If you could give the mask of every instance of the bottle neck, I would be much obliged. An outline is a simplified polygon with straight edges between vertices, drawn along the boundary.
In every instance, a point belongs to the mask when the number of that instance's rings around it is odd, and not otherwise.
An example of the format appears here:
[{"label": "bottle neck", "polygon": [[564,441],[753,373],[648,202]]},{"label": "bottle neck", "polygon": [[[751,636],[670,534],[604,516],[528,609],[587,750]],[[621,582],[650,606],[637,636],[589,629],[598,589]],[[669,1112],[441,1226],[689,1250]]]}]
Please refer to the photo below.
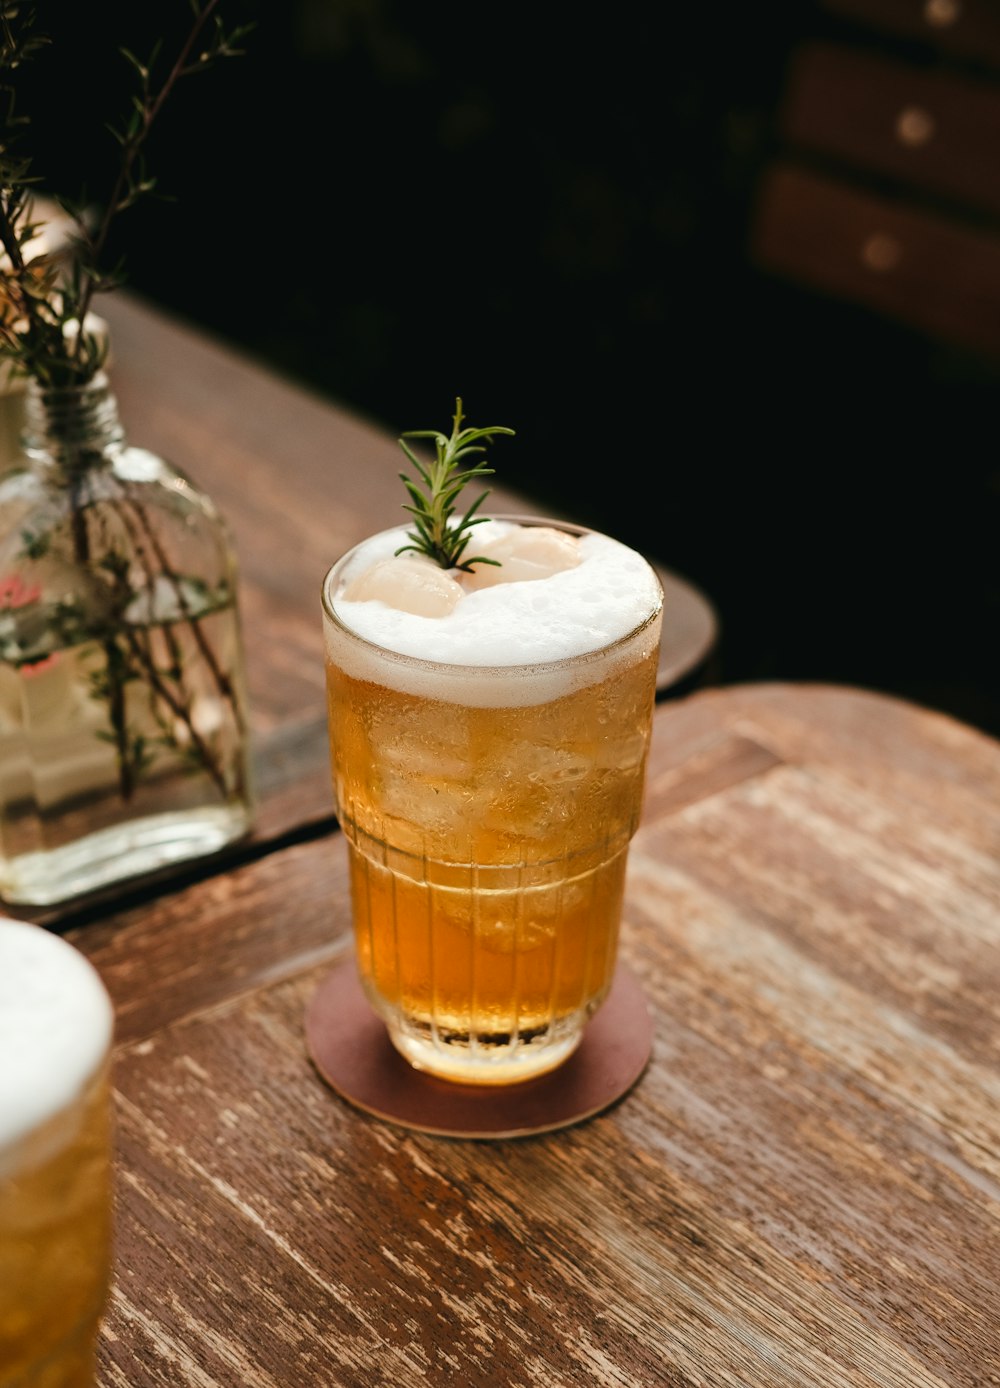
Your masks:
[{"label": "bottle neck", "polygon": [[104,372],[98,372],[90,381],[78,385],[51,387],[30,380],[25,393],[22,443],[26,454],[35,468],[70,477],[92,469],[108,467],[124,444],[124,433],[119,416],[117,403]]}]

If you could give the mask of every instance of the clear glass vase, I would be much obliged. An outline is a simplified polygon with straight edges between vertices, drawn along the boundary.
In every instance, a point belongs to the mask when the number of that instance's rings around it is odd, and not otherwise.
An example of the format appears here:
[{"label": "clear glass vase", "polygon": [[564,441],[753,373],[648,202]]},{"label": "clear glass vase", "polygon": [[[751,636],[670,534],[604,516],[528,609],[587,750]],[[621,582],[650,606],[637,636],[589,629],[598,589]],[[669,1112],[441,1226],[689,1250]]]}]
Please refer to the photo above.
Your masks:
[{"label": "clear glass vase", "polygon": [[101,372],[86,384],[46,389],[31,381],[25,394],[24,458],[0,480],[0,896],[13,903],[49,904],[219,849],[250,829],[252,797],[235,555],[224,525],[211,501],[163,459],[126,441],[107,377]]}]

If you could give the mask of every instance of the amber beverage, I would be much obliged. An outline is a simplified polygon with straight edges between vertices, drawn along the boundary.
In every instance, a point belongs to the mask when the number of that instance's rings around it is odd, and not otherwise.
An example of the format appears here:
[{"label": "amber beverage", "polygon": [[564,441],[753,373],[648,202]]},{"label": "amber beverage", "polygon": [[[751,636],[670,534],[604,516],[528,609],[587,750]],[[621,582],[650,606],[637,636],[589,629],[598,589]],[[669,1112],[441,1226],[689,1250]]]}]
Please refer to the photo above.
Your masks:
[{"label": "amber beverage", "polygon": [[[344,600],[368,560],[364,544],[333,567],[324,585],[330,739],[337,809],[349,847],[357,961],[363,986],[397,1048],[412,1064],[445,1078],[476,1083],[508,1083],[543,1073],[566,1060],[607,993],[614,972],[628,850],[641,807],[658,657],[662,591],[646,560],[607,537],[550,522],[499,520],[501,539],[509,548],[557,530],[580,548],[571,571],[523,579],[515,557],[481,586],[474,578],[445,616],[401,617],[386,603]],[[573,604],[582,605],[585,620],[566,622]],[[464,630],[453,642],[442,630],[449,622]]]},{"label": "amber beverage", "polygon": [[105,989],[93,967],[71,945],[39,926],[0,918],[0,1384],[5,1388],[94,1388],[97,1335],[110,1281],[112,1216],[109,1069],[112,1011]]}]

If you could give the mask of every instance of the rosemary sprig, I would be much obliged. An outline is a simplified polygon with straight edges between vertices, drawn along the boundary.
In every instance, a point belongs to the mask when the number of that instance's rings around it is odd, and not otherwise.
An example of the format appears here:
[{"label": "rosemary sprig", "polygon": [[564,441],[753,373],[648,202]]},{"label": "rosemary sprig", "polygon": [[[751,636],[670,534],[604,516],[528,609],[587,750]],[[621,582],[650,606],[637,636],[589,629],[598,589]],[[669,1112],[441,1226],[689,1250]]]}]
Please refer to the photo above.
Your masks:
[{"label": "rosemary sprig", "polygon": [[[123,282],[122,264],[107,268],[102,265],[113,222],[141,198],[156,192],[156,181],[146,169],[143,153],[152,128],[179,80],[210,69],[219,60],[242,55],[241,43],[253,26],[244,24],[227,31],[216,12],[222,0],[189,0],[193,19],[175,57],[163,72],[159,42],[145,63],[123,46],[119,51],[136,76],[138,91],[132,96],[128,117],[118,126],[107,127],[120,150],[117,176],[95,224],[85,203],[61,196],[59,202],[74,224],[73,244],[65,256],[39,253],[33,244],[42,224],[34,221],[34,194],[41,180],[20,145],[30,123],[18,108],[16,80],[19,68],[49,45],[52,39],[35,31],[36,7],[21,0],[0,0],[0,245],[5,253],[0,273],[0,360],[7,359],[15,372],[50,387],[86,384],[105,363],[107,342],[85,329],[94,296],[112,290]],[[67,325],[80,325],[79,331],[67,331]]]},{"label": "rosemary sprig", "polygon": [[[514,435],[514,430],[498,426],[483,428],[462,428],[463,414],[461,398],[457,398],[450,438],[435,430],[406,431],[398,441],[428,491],[424,491],[404,471],[399,474],[414,504],[403,506],[414,517],[416,529],[406,532],[410,542],[396,550],[396,555],[411,550],[426,555],[445,569],[470,571],[477,562],[498,565],[498,561],[481,555],[465,558],[465,552],[471,538],[471,528],[489,518],[475,514],[489,494],[488,488],[472,503],[458,523],[452,523],[456,499],[468,482],[476,477],[492,475],[494,470],[478,462],[470,466],[463,466],[463,460],[486,451],[485,445],[497,434]],[[433,438],[436,452],[435,461],[424,464],[407,444],[406,439]]]}]

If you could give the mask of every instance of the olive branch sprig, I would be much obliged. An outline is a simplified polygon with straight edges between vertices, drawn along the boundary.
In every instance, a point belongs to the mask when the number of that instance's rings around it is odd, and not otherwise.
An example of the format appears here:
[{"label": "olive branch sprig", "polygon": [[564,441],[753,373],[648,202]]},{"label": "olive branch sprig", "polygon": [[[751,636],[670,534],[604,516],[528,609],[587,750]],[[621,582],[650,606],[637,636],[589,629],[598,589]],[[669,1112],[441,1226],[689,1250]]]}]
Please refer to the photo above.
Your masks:
[{"label": "olive branch sprig", "polygon": [[[414,517],[416,529],[406,533],[410,542],[396,550],[396,555],[410,550],[426,555],[444,569],[456,568],[468,572],[477,563],[498,565],[498,561],[481,555],[465,558],[465,552],[471,538],[471,529],[489,518],[475,514],[489,494],[489,489],[482,492],[457,523],[452,523],[456,498],[472,478],[492,475],[494,470],[480,462],[463,466],[465,459],[486,453],[486,445],[498,434],[513,436],[514,430],[498,426],[483,428],[461,428],[464,417],[461,398],[457,398],[451,435],[447,437],[438,430],[406,431],[398,441],[426,488],[426,493],[404,471],[399,474],[414,504],[402,507]],[[406,439],[434,439],[436,455],[434,461],[424,464],[407,444]]]}]

